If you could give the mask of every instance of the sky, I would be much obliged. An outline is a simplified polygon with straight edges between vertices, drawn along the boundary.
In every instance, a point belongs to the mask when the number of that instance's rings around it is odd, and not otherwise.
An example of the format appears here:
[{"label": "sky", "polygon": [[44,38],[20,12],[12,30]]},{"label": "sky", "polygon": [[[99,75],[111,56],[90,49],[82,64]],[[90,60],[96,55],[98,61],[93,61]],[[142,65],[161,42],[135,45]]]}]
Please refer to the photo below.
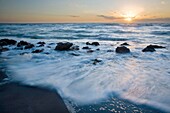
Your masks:
[{"label": "sky", "polygon": [[101,22],[118,22],[122,23],[133,22],[170,22],[170,0],[0,0],[0,23],[55,23],[74,23],[78,22],[78,23]]}]

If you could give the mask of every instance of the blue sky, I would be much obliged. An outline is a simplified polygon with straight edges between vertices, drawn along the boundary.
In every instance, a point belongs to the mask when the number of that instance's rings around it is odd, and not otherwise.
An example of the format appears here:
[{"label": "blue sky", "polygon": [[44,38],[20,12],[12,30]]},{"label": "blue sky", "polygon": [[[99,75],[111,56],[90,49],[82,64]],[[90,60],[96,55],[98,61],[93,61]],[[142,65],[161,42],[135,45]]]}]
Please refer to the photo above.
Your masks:
[{"label": "blue sky", "polygon": [[170,22],[170,0],[0,0],[0,22],[131,22],[135,21],[140,22],[156,22]]}]

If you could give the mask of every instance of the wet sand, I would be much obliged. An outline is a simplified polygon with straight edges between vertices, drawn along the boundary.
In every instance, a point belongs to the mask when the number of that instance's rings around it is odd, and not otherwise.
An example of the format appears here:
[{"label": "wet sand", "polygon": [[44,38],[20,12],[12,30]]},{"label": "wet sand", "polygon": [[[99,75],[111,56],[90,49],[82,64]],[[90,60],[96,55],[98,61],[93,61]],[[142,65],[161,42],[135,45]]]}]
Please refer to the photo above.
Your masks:
[{"label": "wet sand", "polygon": [[68,113],[68,111],[63,101],[59,95],[55,92],[54,92],[44,89],[33,87],[28,86],[24,86],[14,83],[6,83],[8,84],[0,85],[0,113]]}]

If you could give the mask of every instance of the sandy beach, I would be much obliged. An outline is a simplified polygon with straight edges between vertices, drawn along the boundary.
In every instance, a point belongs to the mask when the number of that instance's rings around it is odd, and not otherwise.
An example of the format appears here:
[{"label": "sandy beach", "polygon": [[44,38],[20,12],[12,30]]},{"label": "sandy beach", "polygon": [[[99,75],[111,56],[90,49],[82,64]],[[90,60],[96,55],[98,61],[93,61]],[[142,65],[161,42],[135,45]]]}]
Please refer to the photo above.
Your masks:
[{"label": "sandy beach", "polygon": [[24,86],[14,83],[7,83],[9,84],[1,85],[0,88],[0,113],[68,113],[68,111],[63,101],[59,95],[55,92],[50,91],[45,89],[42,89],[34,87]]}]

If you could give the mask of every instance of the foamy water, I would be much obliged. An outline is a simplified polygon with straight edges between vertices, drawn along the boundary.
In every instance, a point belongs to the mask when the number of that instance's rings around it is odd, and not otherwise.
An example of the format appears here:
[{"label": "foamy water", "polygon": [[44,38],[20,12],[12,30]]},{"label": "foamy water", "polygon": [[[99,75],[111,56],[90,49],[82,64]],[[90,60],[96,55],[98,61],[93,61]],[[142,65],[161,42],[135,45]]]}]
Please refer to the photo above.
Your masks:
[{"label": "foamy water", "polygon": [[[1,54],[8,68],[7,72],[10,81],[15,81],[34,86],[46,87],[55,90],[59,91],[60,95],[65,99],[69,99],[76,103],[76,104],[85,105],[105,99],[110,98],[109,95],[114,94],[118,95],[122,98],[138,103],[145,104],[170,112],[170,81],[170,35],[169,37],[170,29],[170,24],[94,24],[25,24],[11,25],[8,24],[4,25],[0,25],[0,38],[11,38],[17,40],[17,41],[24,40],[35,44],[40,41],[47,42],[45,47],[38,47],[45,49],[43,53],[36,54],[30,53],[35,48],[28,50],[14,50],[15,46],[10,47],[12,50]],[[78,51],[54,51],[56,44],[51,45],[49,44],[63,41],[67,41],[72,42],[76,45],[80,46],[80,48],[86,46],[85,41],[98,41],[101,45],[97,47],[89,46],[96,52],[89,53],[85,50],[81,49]],[[131,45],[127,47],[131,49],[131,53],[127,54],[117,54],[114,52],[107,52],[107,50],[113,50],[123,42],[127,42]],[[165,46],[165,49],[158,49],[153,53],[144,53],[140,51],[150,44],[155,44]],[[97,58],[103,61],[93,66],[93,60]],[[24,52],[28,52],[28,54],[21,55],[19,54]],[[80,56],[73,56],[72,53],[78,54]],[[50,45],[51,48],[46,47]],[[97,51],[98,47],[100,51]]]}]

